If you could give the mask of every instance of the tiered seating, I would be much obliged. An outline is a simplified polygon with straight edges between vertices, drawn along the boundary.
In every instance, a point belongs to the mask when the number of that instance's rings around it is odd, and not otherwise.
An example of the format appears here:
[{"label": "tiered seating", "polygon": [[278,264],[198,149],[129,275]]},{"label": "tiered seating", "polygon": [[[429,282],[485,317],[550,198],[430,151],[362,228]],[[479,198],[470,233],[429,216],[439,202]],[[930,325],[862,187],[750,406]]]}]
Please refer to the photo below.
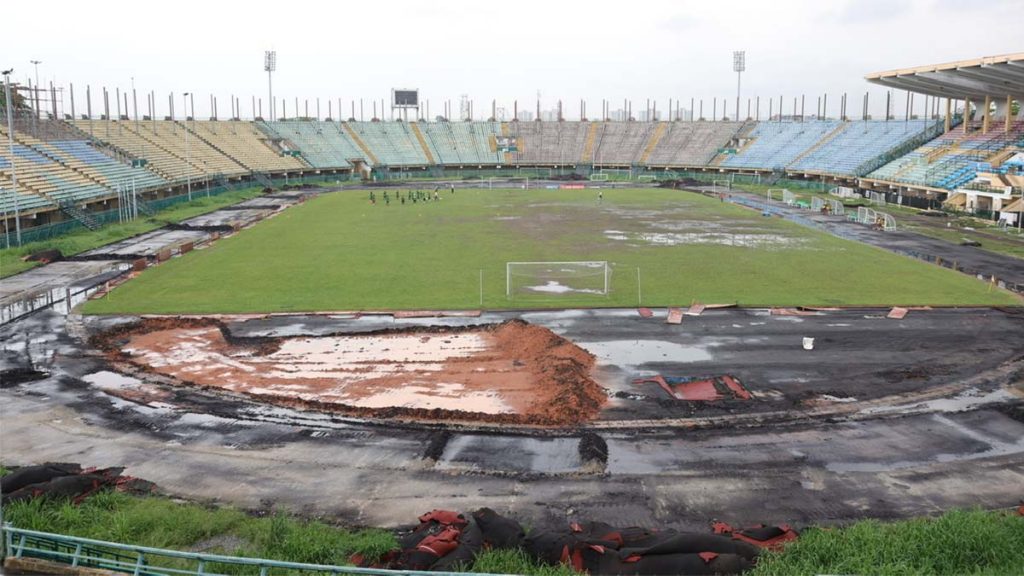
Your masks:
[{"label": "tiered seating", "polygon": [[347,124],[370,149],[381,164],[393,166],[409,165],[414,166],[423,166],[429,163],[423,148],[420,144],[408,125],[404,122],[351,122]]},{"label": "tiered seating", "polygon": [[1016,122],[1011,127],[1010,133],[1004,132],[1002,124],[983,135],[977,123],[972,124],[971,133],[964,135],[964,126],[958,127],[904,156],[885,165],[867,176],[872,179],[930,186],[938,188],[953,189],[973,180],[978,172],[992,170],[987,160],[1012,147],[1019,146],[1024,148],[1024,122]]},{"label": "tiered seating", "polygon": [[[15,144],[13,158],[10,154],[9,146],[1,146],[0,157],[0,172],[7,183],[12,182],[11,165],[16,168],[18,180],[18,191],[23,194],[35,194],[56,203],[67,201],[74,202],[113,195],[111,190],[74,171],[28,146],[21,144]],[[0,137],[6,140],[7,136],[5,131],[0,131]]]},{"label": "tiered seating", "polygon": [[276,171],[299,170],[306,167],[302,161],[292,156],[283,155],[272,147],[267,138],[252,122],[232,121],[201,121],[187,124],[190,129],[194,129],[194,133],[217,149],[252,171],[271,172]]},{"label": "tiered seating", "polygon": [[514,160],[519,163],[528,164],[574,165],[579,162],[585,146],[590,123],[578,122],[511,122],[510,134],[517,139],[519,151],[514,154]]},{"label": "tiered seating", "polygon": [[647,164],[654,166],[704,166],[711,162],[721,148],[725,147],[744,125],[744,122],[673,122],[668,125],[668,130],[659,142],[648,159]]},{"label": "tiered seating", "polygon": [[35,148],[56,159],[77,171],[81,172],[111,188],[122,182],[130,183],[134,180],[136,189],[164,186],[167,182],[155,174],[142,168],[136,168],[118,161],[93,147],[89,142],[80,140],[67,140],[33,144]]},{"label": "tiered seating", "polygon": [[436,123],[423,123],[419,125],[437,163],[444,164],[474,165],[489,165],[503,162],[502,155],[492,149],[491,144],[493,138],[501,133],[500,123],[494,122],[438,122]]},{"label": "tiered seating", "polygon": [[259,127],[265,131],[273,138],[282,138],[287,146],[297,148],[308,163],[317,168],[347,168],[351,166],[350,159],[363,159],[369,163],[365,153],[351,140],[340,123],[332,122],[302,121],[275,121],[259,123]]},{"label": "tiered seating", "polygon": [[795,161],[798,157],[840,126],[839,121],[825,120],[814,120],[803,122],[760,122],[750,135],[755,139],[736,154],[727,158],[721,165],[734,168],[781,169]]},{"label": "tiered seating", "polygon": [[[92,121],[91,134],[96,140],[109,143],[126,153],[148,161],[147,167],[168,181],[179,182],[187,178],[200,179],[209,174],[239,175],[248,172],[244,168],[193,135],[189,136],[187,151],[183,125],[173,121],[140,122],[136,133],[136,123],[132,121]],[[74,120],[75,125],[86,132],[90,132],[90,120]]]},{"label": "tiered seating", "polygon": [[592,162],[596,164],[629,165],[639,160],[647,142],[654,132],[657,123],[647,122],[604,122],[599,125],[596,145],[594,149]]},{"label": "tiered seating", "polygon": [[824,173],[842,175],[858,175],[858,168],[864,164],[913,139],[923,135],[934,123],[927,120],[914,120],[907,122],[865,121],[851,123],[840,133],[823,145],[792,164],[789,168]]}]

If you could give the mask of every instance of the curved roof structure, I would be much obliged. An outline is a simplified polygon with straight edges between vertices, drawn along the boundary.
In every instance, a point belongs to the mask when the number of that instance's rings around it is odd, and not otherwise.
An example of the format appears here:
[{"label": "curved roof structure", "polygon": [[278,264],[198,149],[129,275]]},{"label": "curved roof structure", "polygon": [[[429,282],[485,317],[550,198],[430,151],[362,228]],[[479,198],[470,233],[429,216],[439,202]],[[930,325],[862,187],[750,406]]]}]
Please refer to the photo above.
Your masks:
[{"label": "curved roof structure", "polygon": [[1024,96],[1024,52],[979,58],[954,62],[879,72],[867,75],[865,79],[872,83],[926,95],[958,99],[991,97],[1000,98],[1011,96],[1019,98]]}]

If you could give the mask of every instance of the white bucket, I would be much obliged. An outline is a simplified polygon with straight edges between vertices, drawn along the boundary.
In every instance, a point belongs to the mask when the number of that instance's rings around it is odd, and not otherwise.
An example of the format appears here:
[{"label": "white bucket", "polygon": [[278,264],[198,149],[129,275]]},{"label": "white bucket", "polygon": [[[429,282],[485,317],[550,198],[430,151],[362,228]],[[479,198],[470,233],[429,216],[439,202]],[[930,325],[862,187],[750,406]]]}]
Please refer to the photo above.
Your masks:
[{"label": "white bucket", "polygon": [[804,337],[802,343],[803,349],[808,350],[813,350],[814,346],[814,338]]}]

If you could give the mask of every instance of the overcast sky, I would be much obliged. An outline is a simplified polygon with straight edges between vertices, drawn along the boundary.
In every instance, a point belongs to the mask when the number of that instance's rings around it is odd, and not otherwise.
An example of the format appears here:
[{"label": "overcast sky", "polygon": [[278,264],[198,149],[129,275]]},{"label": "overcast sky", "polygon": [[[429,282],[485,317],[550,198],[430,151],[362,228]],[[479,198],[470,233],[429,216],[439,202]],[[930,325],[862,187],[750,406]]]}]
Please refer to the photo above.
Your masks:
[{"label": "overcast sky", "polygon": [[221,117],[229,115],[229,94],[241,98],[243,116],[251,116],[251,96],[267,98],[267,75],[262,71],[264,49],[276,49],[279,67],[274,76],[274,97],[288,99],[288,115],[293,114],[294,98],[322,98],[321,116],[328,114],[326,101],[341,98],[347,118],[352,99],[371,99],[388,98],[391,87],[418,87],[433,116],[442,111],[442,101],[466,94],[473,99],[477,118],[488,116],[492,98],[511,112],[513,98],[532,111],[539,91],[544,109],[563,99],[567,118],[579,116],[579,99],[586,99],[591,117],[598,116],[603,97],[620,106],[623,98],[632,98],[634,114],[652,97],[665,109],[669,98],[704,98],[708,117],[711,97],[735,99],[736,76],[732,71],[732,50],[746,50],[747,64],[742,90],[744,97],[761,95],[763,115],[769,98],[784,96],[789,110],[794,95],[806,94],[811,110],[818,95],[828,92],[831,115],[837,115],[839,94],[851,93],[850,113],[859,112],[862,93],[870,91],[875,114],[884,108],[884,91],[863,81],[864,74],[889,69],[1024,51],[1024,0],[737,0],[730,2],[677,0],[488,2],[461,0],[355,2],[348,0],[222,2],[185,0],[166,2],[103,0],[96,2],[57,0],[44,3],[5,1],[0,38],[0,68],[15,68],[14,80],[24,82],[35,74],[30,60],[41,60],[40,80],[75,85],[77,110],[84,110],[84,85],[97,89],[130,88],[132,77],[139,91],[156,90],[160,116],[166,113],[168,93],[196,92],[196,116],[208,116],[209,94],[216,94]]}]

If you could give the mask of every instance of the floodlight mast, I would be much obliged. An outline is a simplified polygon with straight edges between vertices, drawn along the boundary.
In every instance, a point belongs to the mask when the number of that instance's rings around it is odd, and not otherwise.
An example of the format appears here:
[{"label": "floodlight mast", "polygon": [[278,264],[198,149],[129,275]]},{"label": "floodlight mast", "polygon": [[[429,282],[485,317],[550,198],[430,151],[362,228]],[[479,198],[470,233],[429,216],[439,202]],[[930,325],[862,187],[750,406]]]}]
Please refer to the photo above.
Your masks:
[{"label": "floodlight mast", "polygon": [[741,91],[741,75],[745,70],[745,51],[733,51],[733,69],[737,74],[737,84],[736,111],[735,120],[739,122]]},{"label": "floodlight mast", "polygon": [[272,74],[276,69],[276,51],[265,51],[264,69],[268,74],[268,99],[269,107],[268,111],[271,121],[276,120],[275,108],[276,108],[273,96],[272,85]]}]

